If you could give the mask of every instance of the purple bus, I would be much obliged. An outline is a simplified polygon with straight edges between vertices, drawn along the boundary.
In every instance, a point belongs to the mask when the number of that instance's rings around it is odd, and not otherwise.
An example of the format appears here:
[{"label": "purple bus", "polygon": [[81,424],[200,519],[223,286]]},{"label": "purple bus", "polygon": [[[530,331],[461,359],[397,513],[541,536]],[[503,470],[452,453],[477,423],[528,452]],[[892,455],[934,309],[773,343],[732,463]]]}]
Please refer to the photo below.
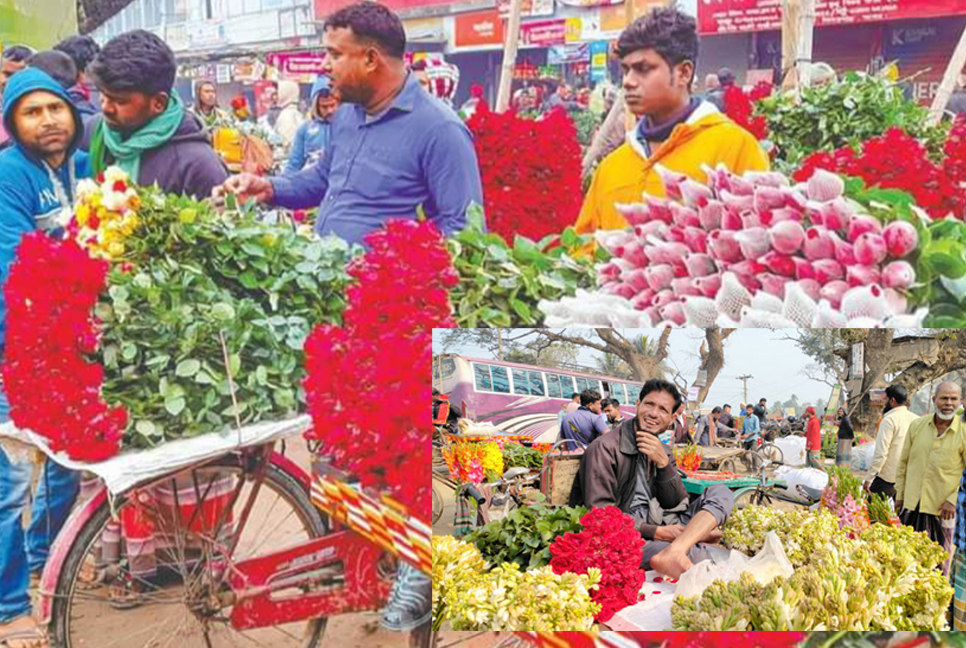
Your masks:
[{"label": "purple bus", "polygon": [[572,394],[591,389],[619,401],[625,417],[633,417],[642,384],[621,379],[568,370],[534,366],[446,354],[433,359],[433,386],[448,395],[454,406],[464,408],[463,415],[478,421],[488,421],[507,432],[531,437],[535,443],[551,443],[557,440],[559,429],[558,415],[562,405],[569,404]]}]

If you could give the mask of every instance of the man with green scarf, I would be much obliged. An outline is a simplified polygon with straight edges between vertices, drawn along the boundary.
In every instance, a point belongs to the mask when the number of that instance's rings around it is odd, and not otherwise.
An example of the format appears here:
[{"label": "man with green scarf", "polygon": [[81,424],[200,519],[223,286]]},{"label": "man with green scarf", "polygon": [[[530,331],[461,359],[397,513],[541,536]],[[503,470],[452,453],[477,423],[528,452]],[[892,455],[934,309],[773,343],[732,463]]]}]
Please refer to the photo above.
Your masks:
[{"label": "man with green scarf", "polygon": [[89,150],[94,172],[99,173],[111,165],[119,166],[139,185],[157,185],[166,192],[204,198],[228,178],[227,169],[211,145],[209,137],[202,123],[191,111],[186,110],[177,92],[173,90],[176,70],[175,56],[165,42],[151,32],[136,30],[117,36],[105,45],[91,65],[90,73],[100,91],[103,117],[93,123]]}]

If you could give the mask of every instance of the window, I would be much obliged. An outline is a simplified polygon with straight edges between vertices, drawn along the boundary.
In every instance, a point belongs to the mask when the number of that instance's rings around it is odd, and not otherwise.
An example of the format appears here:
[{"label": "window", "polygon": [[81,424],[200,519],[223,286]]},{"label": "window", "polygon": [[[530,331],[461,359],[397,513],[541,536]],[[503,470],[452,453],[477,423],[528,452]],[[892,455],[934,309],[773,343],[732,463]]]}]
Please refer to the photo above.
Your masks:
[{"label": "window", "polygon": [[493,391],[501,393],[510,393],[509,378],[507,369],[504,367],[491,366],[493,387]]},{"label": "window", "polygon": [[626,400],[624,388],[624,385],[620,383],[611,382],[609,386],[610,386],[610,398],[616,399],[621,404],[626,404]]},{"label": "window", "polygon": [[456,369],[456,362],[451,358],[445,358],[433,362],[433,377],[439,380],[441,372],[442,377],[448,377],[453,374]]},{"label": "window", "polygon": [[490,372],[490,368],[488,365],[474,364],[475,385],[477,390],[492,391],[492,382]]},{"label": "window", "polygon": [[576,391],[581,392],[587,389],[591,389],[600,392],[601,388],[598,380],[582,378],[583,377],[575,377],[576,385],[577,386]]},{"label": "window", "polygon": [[513,380],[513,394],[529,395],[528,378],[526,370],[514,369],[512,370]]},{"label": "window", "polygon": [[634,405],[639,397],[642,386],[643,385],[627,384],[626,387],[627,388],[628,402],[629,405]]},{"label": "window", "polygon": [[561,387],[561,398],[570,399],[571,395],[576,391],[574,383],[574,376],[562,375],[559,376]]},{"label": "window", "polygon": [[542,375],[542,372],[529,372],[529,377],[530,391],[531,395],[546,396]]},{"label": "window", "polygon": [[547,391],[547,395],[552,398],[567,398],[562,393],[560,383],[561,378],[559,375],[546,373]]}]

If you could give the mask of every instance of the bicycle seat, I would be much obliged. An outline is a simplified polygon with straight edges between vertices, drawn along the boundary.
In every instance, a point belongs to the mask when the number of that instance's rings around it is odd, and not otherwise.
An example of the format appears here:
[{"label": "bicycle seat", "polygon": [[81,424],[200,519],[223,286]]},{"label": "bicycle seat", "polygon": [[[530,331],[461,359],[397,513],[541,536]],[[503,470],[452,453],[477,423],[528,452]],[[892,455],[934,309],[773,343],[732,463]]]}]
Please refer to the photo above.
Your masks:
[{"label": "bicycle seat", "polygon": [[809,501],[817,502],[821,500],[823,489],[818,489],[801,484],[798,484],[797,487],[800,493],[806,497]]},{"label": "bicycle seat", "polygon": [[515,467],[511,468],[504,473],[503,478],[507,480],[511,480],[529,473],[529,469],[524,467]]}]

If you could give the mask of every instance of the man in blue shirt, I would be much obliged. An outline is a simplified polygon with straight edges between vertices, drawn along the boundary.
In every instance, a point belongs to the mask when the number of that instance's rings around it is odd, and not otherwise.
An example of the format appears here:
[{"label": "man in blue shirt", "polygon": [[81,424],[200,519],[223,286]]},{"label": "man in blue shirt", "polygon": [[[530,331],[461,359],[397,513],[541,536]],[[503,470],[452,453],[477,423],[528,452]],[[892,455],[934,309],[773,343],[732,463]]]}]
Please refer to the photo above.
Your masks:
[{"label": "man in blue shirt", "polygon": [[483,201],[481,181],[471,133],[454,112],[425,92],[407,69],[404,59],[405,33],[398,17],[382,5],[367,1],[347,6],[326,19],[323,41],[327,55],[324,71],[345,103],[334,116],[331,143],[318,164],[291,176],[263,178],[247,173],[230,179],[213,193],[217,199],[230,192],[245,200],[252,197],[260,202],[291,209],[319,208],[316,226],[318,235],[335,234],[351,243],[362,243],[365,235],[381,227],[389,219],[416,220],[419,209],[446,236],[467,226],[466,209]]},{"label": "man in blue shirt", "polygon": [[317,163],[324,153],[331,139],[331,121],[340,104],[338,93],[333,93],[330,79],[324,75],[320,75],[313,84],[311,94],[312,118],[300,126],[296,134],[285,170],[284,175],[297,173],[307,166]]},{"label": "man in blue shirt", "polygon": [[601,396],[596,390],[588,389],[580,392],[580,405],[577,410],[566,415],[560,427],[560,440],[571,440],[566,449],[573,450],[586,447],[596,438],[608,430],[605,420],[601,415]]},{"label": "man in blue shirt", "polygon": [[743,436],[744,446],[746,450],[752,449],[753,445],[758,439],[761,427],[759,419],[754,413],[754,407],[749,404],[746,409],[743,426]]}]

